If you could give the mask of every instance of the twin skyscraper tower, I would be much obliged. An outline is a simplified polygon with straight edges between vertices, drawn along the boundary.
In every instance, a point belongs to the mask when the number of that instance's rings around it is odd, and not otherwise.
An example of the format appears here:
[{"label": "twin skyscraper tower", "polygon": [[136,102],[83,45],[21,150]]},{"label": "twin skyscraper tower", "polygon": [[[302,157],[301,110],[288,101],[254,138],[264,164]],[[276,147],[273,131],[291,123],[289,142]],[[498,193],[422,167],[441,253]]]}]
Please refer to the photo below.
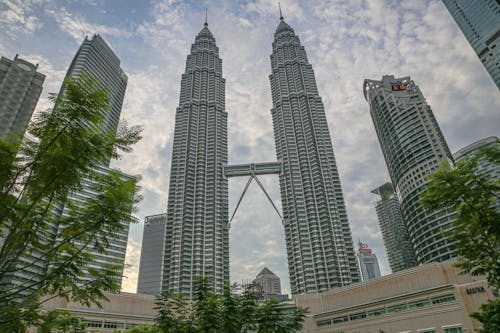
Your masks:
[{"label": "twin skyscraper tower", "polygon": [[347,285],[360,280],[348,219],[323,103],[319,95],[312,66],[308,62],[306,52],[294,30],[281,17],[272,43],[271,68],[272,113],[277,158],[278,162],[270,163],[228,166],[227,113],[225,109],[225,80],[222,75],[222,62],[215,39],[206,22],[197,36],[186,61],[186,70],[182,76],[179,106],[176,111],[170,183],[165,230],[162,290],[192,295],[195,276],[205,276],[212,281],[214,290],[219,291],[229,282],[229,250],[228,177],[273,173],[279,174],[280,187],[291,290],[292,294],[313,293]]}]

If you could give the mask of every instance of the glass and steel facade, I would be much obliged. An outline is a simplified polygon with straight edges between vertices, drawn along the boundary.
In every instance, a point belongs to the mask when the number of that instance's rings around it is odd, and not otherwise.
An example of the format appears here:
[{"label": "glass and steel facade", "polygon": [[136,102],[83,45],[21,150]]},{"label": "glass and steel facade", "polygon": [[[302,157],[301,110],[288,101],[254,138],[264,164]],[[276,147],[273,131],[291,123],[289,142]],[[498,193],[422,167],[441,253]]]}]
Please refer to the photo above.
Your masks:
[{"label": "glass and steel facade", "polygon": [[[96,33],[92,38],[85,37],[81,45],[71,63],[66,75],[75,78],[82,72],[88,73],[95,78],[96,82],[108,90],[109,104],[109,108],[104,115],[104,131],[115,134],[118,126],[122,106],[128,79],[126,75],[120,66],[120,60],[103,38]],[[97,258],[87,267],[98,268],[111,263],[124,263],[128,237],[129,225],[124,222],[122,231],[118,234],[114,235],[106,252],[102,254],[92,250],[92,254]],[[83,186],[81,190],[70,194],[68,198],[72,203],[81,202],[84,204],[86,198],[90,198],[96,194],[92,192],[93,180],[88,178],[83,180]],[[111,155],[106,163],[97,167],[94,171],[100,174],[105,174],[110,172],[109,165],[111,159]],[[120,172],[122,180],[137,179],[134,177]],[[63,206],[61,213],[66,214],[67,208]],[[64,91],[64,83],[61,88],[61,92]]]},{"label": "glass and steel facade", "polygon": [[[129,222],[122,222],[122,230],[109,238],[109,243],[103,254],[91,245],[86,248],[94,257],[94,260],[87,265],[84,269],[85,279],[91,279],[92,277],[88,272],[88,268],[101,269],[110,264],[117,264],[124,265],[129,231]],[[87,200],[94,198],[97,194],[94,189],[95,185],[95,180],[88,178],[84,178],[82,182],[82,188],[78,191],[70,193],[67,199],[69,203],[62,208],[62,216],[69,214],[69,205],[73,206],[72,209],[85,206]],[[93,170],[99,175],[104,176],[112,172],[118,172],[122,181],[130,181],[137,182],[137,178],[107,167],[99,166]],[[121,284],[123,269],[118,276]],[[77,243],[78,247],[85,245]],[[57,233],[61,232],[60,227]],[[129,207],[130,212],[133,207]]]},{"label": "glass and steel facade", "polygon": [[[96,34],[90,39],[86,36],[72,61],[66,75],[75,78],[82,72],[88,73],[103,87],[108,89],[109,103],[109,108],[104,115],[104,130],[114,134],[117,130],[122,106],[125,94],[128,78],[120,66],[120,60],[110,47],[100,35]],[[61,93],[64,89],[64,83],[61,88]],[[109,166],[110,158],[105,166]]]},{"label": "glass and steel facade", "polygon": [[[66,75],[75,78],[82,72],[90,73],[101,86],[108,89],[110,106],[108,110],[101,110],[105,115],[104,132],[115,134],[117,129],[127,82],[127,77],[121,68],[119,59],[100,35],[94,35],[91,39],[85,38],[72,61]],[[100,268],[109,264],[124,263],[129,227],[128,223],[123,223],[123,230],[116,235],[112,235],[110,243],[104,254],[92,248],[88,248],[89,252],[96,258],[88,266],[83,268],[85,274],[84,278],[92,278],[88,273],[88,268]],[[51,212],[55,219],[68,214],[68,207],[72,205],[76,207],[84,205],[86,200],[96,195],[93,189],[95,180],[87,177],[82,180],[82,189],[69,193],[65,203],[59,202],[52,207]],[[19,285],[28,280],[36,280],[39,273],[47,269],[47,265],[42,254],[31,252],[30,256],[23,256],[20,260],[19,266],[30,265],[24,269],[18,270],[8,282]],[[46,231],[46,242],[52,242],[60,232],[57,225],[51,224]],[[93,171],[103,176],[113,170],[109,168],[111,155],[103,164],[97,166]],[[136,180],[136,178],[120,172],[121,180]],[[60,94],[64,92],[65,87],[63,82],[60,90]]]},{"label": "glass and steel facade", "polygon": [[157,295],[161,292],[161,287],[163,268],[162,262],[163,264],[164,243],[166,224],[166,214],[159,214],[155,215],[149,216],[145,218],[140,261],[138,280],[137,293],[144,294]]},{"label": "glass and steel facade", "polygon": [[395,193],[391,183],[386,183],[370,192],[380,196],[380,200],[377,201],[375,206],[377,215],[389,261],[392,273],[402,270],[417,266],[417,262],[414,253],[410,240],[409,234],[402,215],[400,203]]},{"label": "glass and steel facade", "polygon": [[213,284],[213,289],[219,293],[229,281],[228,179],[223,176],[223,165],[227,163],[228,156],[227,137],[227,113],[225,109],[225,80],[222,76],[222,62],[215,39],[206,24],[198,34],[187,58],[185,71],[181,79],[181,87],[179,105],[176,112],[165,237],[162,290],[192,295],[194,278],[198,276],[207,277]]},{"label": "glass and steel facade", "polygon": [[469,42],[498,88],[500,89],[500,5],[499,1],[493,0],[442,0],[442,1]]},{"label": "glass and steel facade", "polygon": [[388,74],[379,81],[365,79],[363,89],[365,98],[369,104],[371,115],[385,159],[396,193],[401,204],[402,215],[407,227],[418,264],[436,261],[443,261],[454,257],[453,246],[449,240],[443,236],[443,231],[449,230],[455,213],[451,210],[427,211],[420,203],[420,194],[427,181],[426,177],[437,168],[439,162],[449,160],[452,164],[452,157],[441,131],[431,110],[419,88],[409,77],[397,78]]},{"label": "glass and steel facade", "polygon": [[13,61],[2,56],[0,62],[0,137],[4,137],[9,134],[16,134],[22,137],[27,127],[41,93],[45,76],[37,71],[39,65],[34,65],[20,58],[16,55]]},{"label": "glass and steel facade", "polygon": [[365,281],[376,278],[381,276],[378,260],[376,256],[368,246],[367,244],[359,243],[359,247],[356,254],[360,268],[362,280]]},{"label": "glass and steel facade", "polygon": [[270,79],[273,105],[271,111],[273,123],[277,157],[282,164],[282,172],[279,177],[291,289],[292,294],[314,293],[360,281],[360,277],[352,242],[343,195],[323,103],[319,95],[312,66],[308,62],[306,52],[294,30],[281,17],[272,46]]}]

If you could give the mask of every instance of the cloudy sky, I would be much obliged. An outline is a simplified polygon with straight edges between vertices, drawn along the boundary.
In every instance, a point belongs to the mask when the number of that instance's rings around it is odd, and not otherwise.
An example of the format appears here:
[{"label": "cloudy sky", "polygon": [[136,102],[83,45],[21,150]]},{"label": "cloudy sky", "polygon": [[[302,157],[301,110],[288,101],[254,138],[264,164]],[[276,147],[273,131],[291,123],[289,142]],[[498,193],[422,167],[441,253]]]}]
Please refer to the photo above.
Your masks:
[{"label": "cloudy sky", "polygon": [[[142,221],[145,216],[161,213],[166,209],[175,112],[178,103],[181,75],[190,46],[203,24],[205,7],[208,7],[208,23],[220,49],[226,86],[226,104],[229,115],[229,163],[273,161],[275,156],[270,109],[271,101],[269,80],[271,45],[279,17],[276,0],[248,0],[192,1],[158,0],[144,1],[0,0],[0,55],[11,59],[16,55],[39,64],[39,71],[47,76],[37,110],[51,107],[46,95],[57,91],[72,59],[85,35],[100,33],[116,52],[129,79],[121,117],[130,123],[144,125],[144,137],[132,153],[113,164],[129,174],[140,174],[143,199],[136,216]],[[500,94],[453,20],[439,0],[400,1],[396,0],[281,0],[285,19],[300,37],[315,71],[320,94],[324,102],[347,206],[353,239],[368,243],[378,256],[383,275],[390,271],[374,208],[375,197],[369,191],[389,180],[388,174],[362,91],[364,78],[380,79],[382,75],[411,76],[420,87],[429,102],[453,152],[474,141],[490,135],[500,136]],[[231,260],[231,280],[238,282],[252,278],[266,265],[280,277],[286,293],[289,289],[283,230],[278,217],[255,182],[250,188],[233,221],[230,234]],[[125,272],[123,290],[135,293],[143,224],[131,226],[126,262],[130,265]],[[247,179],[230,179],[230,214],[233,210]],[[277,204],[281,208],[277,176],[266,176],[261,179]]]}]

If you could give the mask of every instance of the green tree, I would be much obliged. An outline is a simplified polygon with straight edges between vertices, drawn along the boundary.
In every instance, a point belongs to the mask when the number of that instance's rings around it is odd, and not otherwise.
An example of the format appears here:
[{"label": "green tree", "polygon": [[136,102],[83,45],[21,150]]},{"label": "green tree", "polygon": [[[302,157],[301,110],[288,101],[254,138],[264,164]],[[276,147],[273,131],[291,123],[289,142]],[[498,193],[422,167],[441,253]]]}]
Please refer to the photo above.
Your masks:
[{"label": "green tree", "polygon": [[[104,115],[109,109],[108,91],[100,87],[90,75],[82,73],[78,79],[66,78],[63,93],[58,96],[50,96],[54,104],[54,110],[40,113],[27,128],[31,139],[22,143],[18,151],[16,143],[0,137],[0,237],[3,241],[0,250],[0,332],[24,332],[30,326],[40,326],[44,321],[44,315],[40,308],[41,303],[47,300],[47,295],[60,296],[89,305],[105,298],[102,291],[120,291],[119,282],[122,265],[114,263],[102,270],[88,269],[91,279],[85,279],[84,269],[94,258],[90,250],[104,253],[114,235],[122,229],[122,223],[136,222],[129,208],[141,198],[134,195],[136,185],[134,180],[123,180],[118,172],[98,173],[98,167],[108,161],[110,157],[118,158],[120,152],[127,152],[131,150],[130,146],[140,139],[141,127],[121,124],[116,131],[106,131],[104,124]],[[84,179],[91,179],[96,196],[79,205],[68,200],[68,194],[82,189]],[[13,279],[13,275],[21,270],[34,269],[38,272],[32,275],[32,279]],[[69,210],[64,216],[54,213],[63,205]]]},{"label": "green tree", "polygon": [[243,294],[234,294],[236,285],[227,286],[221,294],[217,294],[212,291],[208,280],[204,278],[198,278],[194,285],[194,299],[190,300],[178,295],[165,293],[160,295],[157,300],[158,316],[155,323],[162,333],[204,333],[213,332],[236,333],[255,332],[278,333],[298,332],[301,328],[307,311],[303,309],[281,303],[275,300],[271,300],[259,306],[256,301],[256,296],[252,288],[246,288]]},{"label": "green tree", "polygon": [[[500,166],[500,142],[495,145],[481,149],[470,159],[462,158],[453,166],[446,162],[441,163],[436,171],[431,175],[423,193],[421,201],[423,205],[432,210],[448,207],[456,209],[456,217],[452,224],[452,229],[445,234],[455,242],[455,252],[458,256],[456,266],[475,276],[486,276],[489,286],[497,290],[500,288],[500,229],[500,181],[491,179],[488,174],[478,172],[478,162],[483,161]],[[474,316],[487,328],[487,320],[492,325],[500,325],[500,316],[489,316],[493,309],[500,310],[498,302],[492,301],[483,307],[483,312]],[[486,329],[482,332],[493,332]]]},{"label": "green tree", "polygon": [[479,333],[483,333],[500,332],[500,299],[498,298],[493,300],[492,300],[485,304],[480,307],[481,311],[472,314],[473,319],[474,318],[483,324],[483,327],[479,331]]}]

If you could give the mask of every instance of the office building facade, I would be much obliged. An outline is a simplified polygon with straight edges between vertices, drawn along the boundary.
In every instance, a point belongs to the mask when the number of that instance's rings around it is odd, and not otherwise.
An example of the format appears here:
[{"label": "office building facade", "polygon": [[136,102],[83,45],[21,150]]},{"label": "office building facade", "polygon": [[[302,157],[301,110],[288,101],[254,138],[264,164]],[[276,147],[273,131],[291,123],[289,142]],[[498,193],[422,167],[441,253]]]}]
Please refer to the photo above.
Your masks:
[{"label": "office building facade", "polygon": [[355,254],[338,172],[323,103],[319,95],[312,66],[308,62],[306,51],[292,28],[281,18],[275,33],[272,47],[270,80],[273,106],[271,110],[273,122],[277,159],[282,162],[282,171],[279,176],[290,281],[292,294],[313,293],[347,285],[360,280]]},{"label": "office building facade", "polygon": [[222,76],[222,62],[216,42],[205,21],[203,29],[198,33],[187,57],[185,71],[182,75],[179,105],[176,112],[170,180],[166,222],[162,290],[192,295],[193,291],[193,283],[196,276],[203,276],[209,278],[215,291],[220,293],[229,281],[229,237],[228,214],[228,180],[224,177],[222,166],[227,163],[227,113],[225,109],[225,80]]},{"label": "office building facade", "polygon": [[266,266],[256,277],[252,283],[256,285],[258,294],[264,299],[268,299],[270,295],[271,296],[281,295],[281,285],[280,278],[270,271]]},{"label": "office building facade", "polygon": [[[97,83],[108,90],[109,100],[109,110],[102,110],[105,120],[103,128],[95,131],[105,131],[101,134],[115,134],[117,129],[127,81],[127,77],[120,67],[120,61],[104,40],[98,35],[94,35],[91,39],[85,38],[72,61],[66,75],[75,78],[81,73],[87,73],[94,77]],[[84,273],[84,279],[92,279],[89,268],[100,268],[115,264],[124,264],[125,255],[128,238],[129,225],[123,222],[123,230],[112,236],[109,245],[104,253],[91,246],[86,248],[95,258],[87,267],[83,267]],[[54,220],[68,215],[70,209],[77,209],[85,204],[86,200],[95,197],[95,179],[89,176],[82,179],[82,187],[77,191],[70,192],[64,202],[55,202],[50,209]],[[47,264],[43,258],[43,254],[29,250],[29,254],[21,257],[17,267],[25,267],[18,270],[7,279],[6,284],[23,285],[26,281],[35,280],[40,273],[47,270]],[[62,232],[57,225],[50,223],[46,231],[46,242],[53,242]],[[108,160],[95,167],[92,171],[97,175],[104,176],[115,170],[109,169],[110,155]],[[125,181],[138,181],[135,177],[119,172],[121,179]],[[65,86],[63,82],[60,90],[60,94],[64,93]],[[121,273],[119,278],[121,283]]]},{"label": "office building facade", "polygon": [[15,135],[14,140],[20,140],[25,132],[41,93],[45,75],[38,72],[38,66],[20,58],[16,55],[13,60],[3,57],[0,60],[0,137],[5,137],[8,135]]},{"label": "office building facade", "polygon": [[[96,34],[91,37],[85,37],[69,67],[66,75],[76,79],[81,73],[88,73],[95,79],[96,83],[108,91],[109,103],[109,109],[101,111],[104,117],[104,125],[102,129],[106,134],[116,134],[128,79],[126,75],[120,66],[120,60],[111,48],[100,35]],[[91,249],[95,259],[85,270],[89,268],[101,268],[109,264],[116,263],[124,264],[129,228],[128,223],[123,223],[123,230],[114,236],[104,254]],[[86,200],[96,195],[93,189],[95,180],[88,178],[84,178],[81,190],[68,194],[68,200],[71,204],[84,205]],[[103,176],[114,170],[109,168],[111,157],[92,171]],[[55,214],[68,215],[69,204],[60,206]],[[136,177],[119,172],[121,179],[125,181],[137,181]],[[64,83],[61,87],[60,93],[64,92]]]},{"label": "office building facade", "polygon": [[479,311],[481,305],[494,298],[493,289],[488,286],[485,278],[462,273],[460,268],[455,267],[453,260],[441,263],[430,263],[367,281],[313,295],[300,295],[296,297],[297,306],[309,308],[309,314],[304,321],[303,333],[321,333],[342,332],[349,333],[372,332],[411,333],[471,333],[477,331],[481,324],[470,316],[473,312]]},{"label": "office building facade", "polygon": [[137,290],[137,293],[141,294],[158,295],[161,291],[161,287],[163,268],[163,263],[164,243],[166,224],[166,214],[159,214],[145,217],[144,228],[141,251]]},{"label": "office building facade", "polygon": [[380,197],[375,206],[377,215],[390,265],[392,273],[416,266],[417,262],[414,253],[407,228],[403,219],[400,203],[395,193],[391,183],[386,183],[370,192]]},{"label": "office building facade", "polygon": [[[111,48],[100,35],[96,34],[91,38],[85,37],[81,45],[71,63],[66,75],[75,78],[82,72],[90,74],[101,87],[108,89],[109,105],[109,110],[102,110],[104,117],[104,123],[103,130],[107,133],[115,134],[118,126],[122,106],[128,81],[128,77],[120,66],[120,60]],[[110,158],[104,166],[109,166]],[[61,87],[61,93],[64,89],[64,83]]]},{"label": "office building facade", "polygon": [[356,253],[362,277],[362,281],[365,281],[376,278],[381,276],[380,270],[377,258],[375,254],[368,246],[368,245],[363,243],[359,243],[357,253]]},{"label": "office building facade", "polygon": [[370,108],[370,112],[385,159],[396,193],[401,204],[401,209],[409,234],[418,264],[447,260],[454,257],[452,242],[444,236],[443,232],[450,229],[455,213],[450,210],[427,211],[420,203],[420,195],[427,180],[427,176],[436,169],[441,161],[452,161],[452,157],[444,138],[431,109],[419,88],[409,77],[397,78],[387,74],[379,81],[365,79],[363,88],[364,94]]},{"label": "office building facade", "polygon": [[491,0],[441,0],[448,10],[472,47],[498,88],[500,89],[500,2]]}]

